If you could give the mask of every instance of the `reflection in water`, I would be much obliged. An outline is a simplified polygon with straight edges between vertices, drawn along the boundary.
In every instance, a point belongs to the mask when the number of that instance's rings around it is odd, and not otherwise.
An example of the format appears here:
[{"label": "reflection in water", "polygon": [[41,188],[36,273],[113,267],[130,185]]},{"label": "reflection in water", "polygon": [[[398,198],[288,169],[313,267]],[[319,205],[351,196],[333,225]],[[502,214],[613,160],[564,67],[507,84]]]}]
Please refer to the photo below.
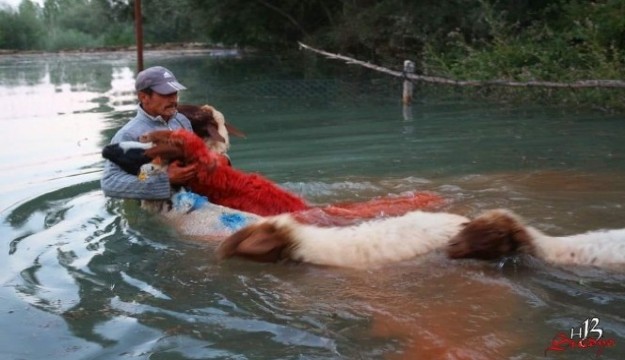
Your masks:
[{"label": "reflection in water", "polygon": [[0,122],[4,124],[7,131],[0,133],[0,164],[0,170],[5,176],[0,183],[1,211],[21,200],[30,198],[48,191],[99,178],[100,150],[103,142],[102,134],[108,124],[103,119],[105,114],[116,108],[123,110],[134,106],[133,74],[127,64],[115,67],[109,63],[79,58],[66,59],[54,56],[49,60],[39,58],[29,59],[5,60],[6,71],[1,72],[4,83],[0,88],[0,107],[5,109],[0,116]]},{"label": "reflection in water", "polygon": [[[592,316],[599,316],[605,335],[616,339],[618,345],[602,354],[603,359],[620,359],[625,355],[624,276],[595,270],[553,268],[526,257],[498,266],[474,261],[453,262],[437,254],[378,269],[363,271],[321,268],[297,264],[257,264],[241,261],[216,262],[213,242],[182,236],[157,218],[147,216],[135,203],[103,198],[99,189],[100,149],[134,112],[133,59],[129,54],[29,56],[0,58],[0,101],[5,131],[1,133],[0,230],[6,243],[0,252],[0,326],[12,330],[0,339],[0,347],[8,358],[45,358],[106,359],[123,357],[204,359],[209,358],[473,359],[540,358],[552,337]],[[211,103],[224,112],[229,121],[248,134],[247,140],[234,139],[231,155],[235,165],[247,171],[260,171],[315,203],[356,200],[417,190],[433,190],[448,199],[445,210],[473,216],[488,208],[510,207],[540,229],[557,236],[599,228],[623,227],[625,185],[622,181],[625,131],[618,115],[574,114],[543,108],[515,108],[423,98],[404,113],[388,80],[372,78],[342,64],[281,62],[279,69],[271,58],[218,58],[207,55],[147,57],[148,66],[157,63],[171,68],[189,89],[181,94],[183,102]],[[590,353],[581,351],[565,353],[566,358],[585,359]]]}]

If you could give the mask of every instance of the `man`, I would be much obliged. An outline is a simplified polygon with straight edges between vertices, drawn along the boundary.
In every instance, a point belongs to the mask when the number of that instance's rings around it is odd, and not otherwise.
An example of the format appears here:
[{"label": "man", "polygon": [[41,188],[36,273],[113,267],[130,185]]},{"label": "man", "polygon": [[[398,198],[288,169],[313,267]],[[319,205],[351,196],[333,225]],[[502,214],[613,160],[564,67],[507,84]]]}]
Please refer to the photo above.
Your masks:
[{"label": "man", "polygon": [[[111,140],[112,144],[124,141],[138,141],[140,135],[157,130],[169,129],[173,130],[182,128],[192,131],[191,123],[185,116],[177,112],[178,98],[178,91],[187,89],[178,82],[172,72],[162,66],[155,66],[142,71],[136,76],[135,87],[138,93],[139,103],[136,116],[120,129]],[[106,160],[101,185],[104,194],[111,197],[150,200],[170,199],[172,186],[183,186],[195,176],[195,165],[181,166],[175,162],[168,166],[167,173],[156,173],[143,180],[126,172],[111,161]]]}]

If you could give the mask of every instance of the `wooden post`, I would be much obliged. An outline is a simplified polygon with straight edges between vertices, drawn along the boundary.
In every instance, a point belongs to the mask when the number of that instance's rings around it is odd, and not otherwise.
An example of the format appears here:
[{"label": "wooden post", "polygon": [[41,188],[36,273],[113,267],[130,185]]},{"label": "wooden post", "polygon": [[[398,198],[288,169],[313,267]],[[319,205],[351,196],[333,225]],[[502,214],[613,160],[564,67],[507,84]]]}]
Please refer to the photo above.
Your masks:
[{"label": "wooden post", "polygon": [[141,0],[135,0],[134,6],[135,26],[136,41],[137,57],[137,73],[143,70],[144,66],[143,61],[143,38],[142,21]]},{"label": "wooden post", "polygon": [[[412,103],[413,89],[413,83],[409,79],[405,78],[403,84],[403,92],[402,101],[404,105],[409,105]],[[414,62],[409,60],[405,60],[403,70],[405,74],[414,74],[415,66]]]},{"label": "wooden post", "polygon": [[413,116],[412,107],[410,104],[404,104],[402,107],[402,115],[404,120],[407,121],[411,121],[413,120]]}]

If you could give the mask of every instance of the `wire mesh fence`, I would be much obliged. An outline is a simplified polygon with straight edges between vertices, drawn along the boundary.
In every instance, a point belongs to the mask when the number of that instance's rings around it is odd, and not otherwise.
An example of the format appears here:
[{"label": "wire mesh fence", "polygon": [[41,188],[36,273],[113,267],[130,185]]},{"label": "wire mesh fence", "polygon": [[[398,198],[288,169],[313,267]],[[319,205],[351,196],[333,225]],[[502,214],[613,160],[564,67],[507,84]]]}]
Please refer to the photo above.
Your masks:
[{"label": "wire mesh fence", "polygon": [[364,98],[375,97],[381,100],[401,99],[401,93],[402,81],[395,79],[371,79],[363,81],[351,81],[339,79],[290,79],[288,80],[266,80],[246,82],[210,89],[211,96],[230,97],[239,97],[263,99],[273,98],[282,99],[299,99],[304,98],[325,99],[360,100]]}]

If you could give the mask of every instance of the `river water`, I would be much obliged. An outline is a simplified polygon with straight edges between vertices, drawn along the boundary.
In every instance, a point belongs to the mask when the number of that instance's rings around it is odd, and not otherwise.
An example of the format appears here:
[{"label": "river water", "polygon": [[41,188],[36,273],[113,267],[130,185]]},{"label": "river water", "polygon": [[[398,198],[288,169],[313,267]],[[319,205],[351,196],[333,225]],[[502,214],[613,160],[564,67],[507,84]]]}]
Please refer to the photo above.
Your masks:
[{"label": "river water", "polygon": [[[132,204],[104,197],[98,186],[102,168],[100,149],[134,113],[133,53],[4,56],[0,58],[0,160],[0,268],[0,354],[2,359],[534,359],[538,358],[585,359],[596,357],[599,348],[544,352],[560,332],[568,335],[590,318],[613,345],[598,355],[604,359],[625,359],[625,275],[597,270],[551,267],[527,257],[501,264],[472,261],[449,261],[440,253],[367,271],[324,268],[301,264],[259,264],[236,260],[218,263],[213,254],[215,243],[185,237]],[[595,229],[625,227],[625,119],[623,115],[542,106],[480,103],[419,88],[414,106],[404,110],[399,102],[401,83],[364,70],[312,56],[290,59],[238,55],[230,52],[146,53],[146,65],[168,66],[188,88],[180,102],[213,104],[248,137],[234,140],[230,154],[236,168],[259,172],[317,204],[420,190],[435,191],[448,201],[444,209],[473,217],[488,208],[505,207],[517,212],[531,224],[552,235],[566,235]]]}]

